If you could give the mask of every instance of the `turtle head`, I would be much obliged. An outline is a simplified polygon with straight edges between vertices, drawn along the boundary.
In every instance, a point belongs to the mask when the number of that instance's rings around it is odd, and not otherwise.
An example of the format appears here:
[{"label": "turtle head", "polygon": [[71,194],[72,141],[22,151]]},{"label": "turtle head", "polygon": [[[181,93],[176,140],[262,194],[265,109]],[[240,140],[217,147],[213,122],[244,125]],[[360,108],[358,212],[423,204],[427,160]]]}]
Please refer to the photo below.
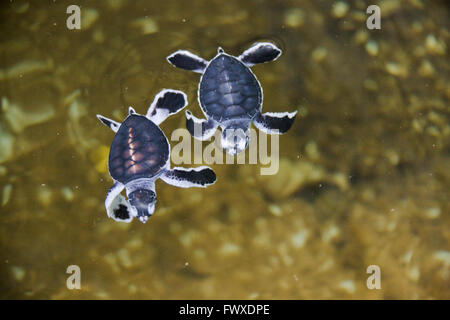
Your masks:
[{"label": "turtle head", "polygon": [[154,191],[147,189],[138,189],[128,194],[128,201],[135,211],[136,217],[144,224],[153,213],[155,209],[156,199],[156,194]]},{"label": "turtle head", "polygon": [[248,146],[250,139],[250,132],[248,123],[234,123],[227,126],[223,129],[221,142],[223,150],[224,148],[228,154],[234,155],[239,153],[245,150]]}]

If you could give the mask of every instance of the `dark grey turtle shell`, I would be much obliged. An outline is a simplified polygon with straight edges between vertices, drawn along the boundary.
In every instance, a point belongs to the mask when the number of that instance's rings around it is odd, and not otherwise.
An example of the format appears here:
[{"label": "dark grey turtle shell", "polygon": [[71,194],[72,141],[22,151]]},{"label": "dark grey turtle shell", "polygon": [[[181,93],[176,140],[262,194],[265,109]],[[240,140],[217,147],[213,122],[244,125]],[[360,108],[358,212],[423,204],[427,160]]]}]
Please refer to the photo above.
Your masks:
[{"label": "dark grey turtle shell", "polygon": [[261,88],[256,78],[247,66],[234,57],[224,54],[219,54],[210,62],[203,75],[199,87],[199,97],[200,103],[205,113],[214,120],[220,122],[232,119],[252,119],[255,115],[260,110],[262,102],[262,93]]},{"label": "dark grey turtle shell", "polygon": [[164,134],[158,126],[144,116],[132,114],[122,123],[113,140],[110,150],[108,167],[112,178],[124,184],[130,181],[141,178],[150,178],[156,176],[165,166],[169,158],[169,145]]}]

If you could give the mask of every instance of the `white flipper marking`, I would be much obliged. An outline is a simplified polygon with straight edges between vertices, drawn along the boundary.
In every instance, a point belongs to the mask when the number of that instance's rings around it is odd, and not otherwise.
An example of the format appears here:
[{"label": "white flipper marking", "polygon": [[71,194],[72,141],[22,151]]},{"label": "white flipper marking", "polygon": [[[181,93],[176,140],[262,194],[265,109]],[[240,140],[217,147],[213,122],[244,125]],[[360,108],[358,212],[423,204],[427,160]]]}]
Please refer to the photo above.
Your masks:
[{"label": "white flipper marking", "polygon": [[[125,187],[124,185],[119,182],[115,182],[115,183],[108,192],[105,201],[105,205],[107,212],[108,217],[120,222],[124,222],[129,223],[133,218],[132,211],[131,207],[125,197],[121,195],[121,193]],[[118,209],[120,205],[124,205],[127,209],[129,217],[130,218],[124,219],[117,218],[114,212]]]},{"label": "white flipper marking", "polygon": [[[177,90],[169,89],[163,89],[156,95],[147,112],[146,117],[153,122],[158,125],[161,123],[169,116],[177,113],[185,107],[187,106],[187,97],[185,93],[181,91]],[[180,94],[184,97],[184,102],[182,106],[177,109],[173,112],[166,108],[158,107],[158,103],[159,99],[163,98],[166,93]]]},{"label": "white flipper marking", "polygon": [[[212,169],[206,166],[199,166],[201,167],[191,168],[175,167],[171,170],[167,170],[162,176],[161,174],[161,179],[168,184],[182,188],[199,187],[205,188],[215,183],[216,179],[214,172]],[[214,181],[206,183],[197,183],[191,180],[177,176],[173,174],[175,170],[182,172],[184,172],[188,174],[194,172],[199,172],[208,168],[214,175]]]}]

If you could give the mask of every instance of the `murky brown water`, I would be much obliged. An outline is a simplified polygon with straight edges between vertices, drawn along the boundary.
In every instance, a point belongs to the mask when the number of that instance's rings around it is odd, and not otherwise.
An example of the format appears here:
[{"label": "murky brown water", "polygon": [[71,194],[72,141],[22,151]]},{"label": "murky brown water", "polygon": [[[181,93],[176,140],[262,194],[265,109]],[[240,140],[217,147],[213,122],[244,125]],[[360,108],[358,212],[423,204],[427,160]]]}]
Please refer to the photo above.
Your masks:
[{"label": "murky brown water", "polygon": [[[381,30],[367,30],[365,10],[371,1],[141,1],[114,0],[108,1],[82,1],[82,30],[66,29],[66,7],[74,1],[4,1],[0,14],[0,93],[1,103],[0,134],[0,298],[105,299],[111,298],[166,299],[199,298],[301,299],[342,298],[384,299],[450,298],[450,235],[449,231],[450,145],[449,11],[445,1],[393,0],[373,1],[381,6]],[[97,112],[120,121],[125,118],[129,104],[143,114],[156,93],[163,88],[181,89],[188,94],[190,111],[202,115],[196,98],[199,75],[172,68],[164,58],[176,49],[187,49],[209,60],[220,46],[236,56],[257,40],[274,41],[285,51],[278,61],[253,67],[264,89],[264,112],[300,111],[292,130],[280,138],[280,170],[276,176],[260,176],[259,165],[212,165],[220,181],[208,189],[179,189],[157,181],[158,202],[156,212],[148,223],[121,224],[108,218],[102,202],[112,182],[107,172],[106,157],[114,134],[96,120]],[[81,269],[81,290],[66,289],[66,267],[77,264]],[[381,290],[369,290],[366,285],[368,265],[378,265],[381,270]],[[182,112],[161,124],[167,135],[185,124]]]}]

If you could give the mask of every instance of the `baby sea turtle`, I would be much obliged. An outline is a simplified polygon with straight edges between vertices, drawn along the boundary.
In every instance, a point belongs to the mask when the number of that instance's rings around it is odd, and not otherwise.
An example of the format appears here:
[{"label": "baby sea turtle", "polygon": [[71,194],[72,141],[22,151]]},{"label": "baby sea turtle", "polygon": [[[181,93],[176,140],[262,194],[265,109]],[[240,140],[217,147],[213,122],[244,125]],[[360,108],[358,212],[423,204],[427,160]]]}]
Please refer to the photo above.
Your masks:
[{"label": "baby sea turtle", "polygon": [[269,113],[261,113],[263,98],[262,87],[250,67],[257,64],[276,60],[281,54],[281,50],[271,43],[261,42],[254,45],[242,53],[238,58],[225,53],[219,46],[217,55],[209,62],[185,50],[178,50],[167,57],[168,62],[177,67],[202,74],[198,89],[198,101],[207,119],[199,119],[193,116],[191,112],[186,111],[186,125],[191,135],[198,139],[203,140],[210,139],[219,125],[222,129],[222,146],[229,154],[236,154],[246,149],[248,145],[250,137],[249,127],[252,122],[259,129],[269,134],[282,134],[288,131],[293,123],[297,112]]},{"label": "baby sea turtle", "polygon": [[[100,115],[96,115],[101,122],[112,129],[116,134],[111,145],[108,164],[109,172],[114,181],[114,185],[109,191],[106,197],[105,204],[108,216],[117,221],[129,222],[136,216],[143,224],[154,213],[156,201],[155,182],[159,177],[167,183],[181,188],[198,187],[206,187],[216,182],[216,176],[213,170],[206,166],[188,169],[180,167],[170,168],[170,146],[168,140],[159,126],[167,117],[178,112],[187,105],[186,95],[180,91],[165,89],[156,95],[145,116],[137,114],[131,106],[129,110],[129,114],[123,123],[119,123]],[[125,187],[128,201],[120,194]]]}]

